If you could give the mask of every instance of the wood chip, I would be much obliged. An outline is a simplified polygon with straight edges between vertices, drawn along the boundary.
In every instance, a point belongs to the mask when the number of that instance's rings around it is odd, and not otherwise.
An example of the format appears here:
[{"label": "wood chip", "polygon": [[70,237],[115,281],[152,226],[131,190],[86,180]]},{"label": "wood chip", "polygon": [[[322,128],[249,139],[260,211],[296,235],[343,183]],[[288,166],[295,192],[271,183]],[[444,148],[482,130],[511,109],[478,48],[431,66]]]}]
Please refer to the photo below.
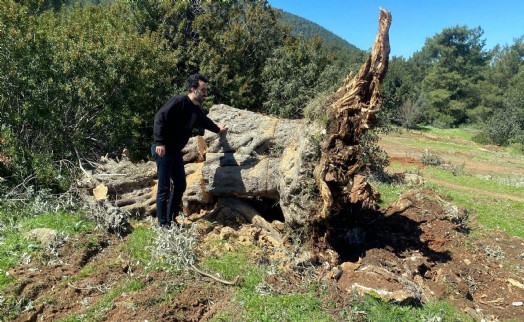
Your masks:
[{"label": "wood chip", "polygon": [[519,288],[524,290],[524,284],[523,284],[518,281],[511,278],[508,278],[507,281],[508,282],[512,285]]}]

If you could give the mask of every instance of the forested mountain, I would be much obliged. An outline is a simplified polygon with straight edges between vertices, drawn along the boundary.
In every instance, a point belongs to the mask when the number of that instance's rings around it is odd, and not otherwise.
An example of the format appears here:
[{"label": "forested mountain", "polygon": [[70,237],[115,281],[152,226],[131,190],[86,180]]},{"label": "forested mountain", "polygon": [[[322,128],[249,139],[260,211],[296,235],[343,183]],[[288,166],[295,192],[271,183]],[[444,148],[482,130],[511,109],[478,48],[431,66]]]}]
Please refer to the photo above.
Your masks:
[{"label": "forested mountain", "polygon": [[315,36],[322,38],[325,45],[329,47],[337,47],[343,49],[347,49],[351,51],[359,51],[360,49],[323,27],[311,21],[299,16],[290,13],[280,9],[276,10],[281,13],[280,21],[285,24],[291,26],[292,34],[296,36],[301,36],[307,39],[311,39]]}]

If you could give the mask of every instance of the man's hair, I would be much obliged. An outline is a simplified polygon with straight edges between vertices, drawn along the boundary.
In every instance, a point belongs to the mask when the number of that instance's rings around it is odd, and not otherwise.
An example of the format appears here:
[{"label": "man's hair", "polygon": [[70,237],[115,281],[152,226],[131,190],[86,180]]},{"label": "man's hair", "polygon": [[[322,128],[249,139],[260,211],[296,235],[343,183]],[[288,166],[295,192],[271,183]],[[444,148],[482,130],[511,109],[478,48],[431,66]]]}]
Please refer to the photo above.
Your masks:
[{"label": "man's hair", "polygon": [[199,81],[202,81],[206,83],[208,82],[208,80],[206,76],[197,73],[190,76],[189,77],[187,81],[187,91],[190,91],[192,87],[193,88],[198,88],[199,86]]}]

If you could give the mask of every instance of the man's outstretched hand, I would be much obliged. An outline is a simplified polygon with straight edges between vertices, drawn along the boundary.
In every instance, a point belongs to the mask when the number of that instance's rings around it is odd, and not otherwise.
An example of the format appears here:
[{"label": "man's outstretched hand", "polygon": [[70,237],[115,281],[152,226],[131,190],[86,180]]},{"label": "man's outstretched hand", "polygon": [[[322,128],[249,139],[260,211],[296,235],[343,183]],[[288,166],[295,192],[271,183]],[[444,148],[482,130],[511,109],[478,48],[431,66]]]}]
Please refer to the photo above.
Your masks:
[{"label": "man's outstretched hand", "polygon": [[223,133],[223,132],[227,131],[228,128],[227,125],[221,123],[219,124],[218,125],[219,129],[220,129],[219,133]]}]

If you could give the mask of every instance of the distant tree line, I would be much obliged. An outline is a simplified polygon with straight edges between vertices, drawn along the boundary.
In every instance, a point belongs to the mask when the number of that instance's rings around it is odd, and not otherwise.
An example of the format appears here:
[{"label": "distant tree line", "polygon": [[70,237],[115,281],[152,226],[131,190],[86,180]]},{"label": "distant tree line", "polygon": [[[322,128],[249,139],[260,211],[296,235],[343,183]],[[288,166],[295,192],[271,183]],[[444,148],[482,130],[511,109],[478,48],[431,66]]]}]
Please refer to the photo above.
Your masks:
[{"label": "distant tree line", "polygon": [[465,125],[476,127],[479,131],[476,140],[480,142],[501,145],[514,144],[524,148],[524,46],[522,37],[515,39],[512,45],[498,46],[491,50],[486,50],[481,27],[471,29],[464,26],[455,26],[444,30],[431,38],[427,39],[423,48],[407,60],[401,57],[393,57],[390,61],[388,74],[383,85],[383,93],[385,97],[385,109],[391,111],[395,121],[406,127],[413,127],[420,123],[443,128],[455,127]]}]

